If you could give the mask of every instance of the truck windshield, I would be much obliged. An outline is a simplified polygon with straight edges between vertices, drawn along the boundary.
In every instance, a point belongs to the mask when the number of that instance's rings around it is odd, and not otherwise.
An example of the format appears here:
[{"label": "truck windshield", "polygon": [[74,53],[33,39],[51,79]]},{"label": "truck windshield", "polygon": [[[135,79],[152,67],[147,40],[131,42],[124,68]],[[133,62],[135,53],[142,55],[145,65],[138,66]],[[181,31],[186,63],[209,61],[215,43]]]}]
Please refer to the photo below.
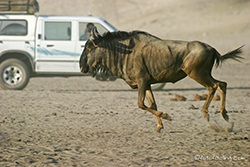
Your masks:
[{"label": "truck windshield", "polygon": [[114,31],[118,31],[115,27],[105,20],[103,21],[110,26]]}]

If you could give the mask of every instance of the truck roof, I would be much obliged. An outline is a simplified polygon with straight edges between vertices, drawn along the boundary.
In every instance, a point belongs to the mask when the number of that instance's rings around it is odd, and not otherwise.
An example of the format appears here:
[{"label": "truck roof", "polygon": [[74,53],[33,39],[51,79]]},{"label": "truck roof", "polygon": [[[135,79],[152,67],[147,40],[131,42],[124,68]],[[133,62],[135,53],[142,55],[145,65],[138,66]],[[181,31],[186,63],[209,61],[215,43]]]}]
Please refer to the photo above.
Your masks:
[{"label": "truck roof", "polygon": [[[35,32],[36,25],[37,21],[45,19],[47,20],[56,21],[71,21],[88,22],[99,23],[103,25],[106,25],[109,31],[117,31],[117,29],[107,22],[104,18],[92,16],[69,16],[49,15],[42,15],[22,14],[0,14],[0,21],[3,20],[9,19],[18,20],[27,20],[28,32],[29,33],[25,36],[26,40],[34,40]],[[19,38],[22,39],[25,37],[21,36],[7,36],[1,35],[0,38],[0,40],[11,40],[12,38],[16,40]]]},{"label": "truck roof", "polygon": [[66,18],[80,18],[93,19],[93,18],[96,19],[100,19],[105,20],[103,18],[95,16],[80,16],[66,15],[39,15],[39,17],[41,17],[48,18],[48,17],[52,18],[56,18],[60,17],[61,19],[61,17]]},{"label": "truck roof", "polygon": [[10,13],[3,13],[5,14],[0,13],[0,17],[8,18],[9,17],[20,17],[24,18],[29,17],[34,17],[47,18],[51,18],[51,19],[55,18],[56,19],[61,18],[65,19],[69,18],[70,19],[74,18],[79,19],[97,20],[100,20],[105,21],[105,19],[100,17],[92,16],[68,16],[64,15],[66,16],[60,15],[40,15],[26,14],[22,14],[18,13],[20,14]]},{"label": "truck roof", "polygon": [[67,19],[71,20],[73,19],[77,20],[81,20],[83,19],[87,21],[96,21],[98,20],[105,21],[105,19],[100,17],[92,16],[67,16],[51,15],[40,15],[37,17],[42,18],[48,18],[53,20],[53,19],[57,20],[55,19],[59,19],[58,18],[67,20]]}]

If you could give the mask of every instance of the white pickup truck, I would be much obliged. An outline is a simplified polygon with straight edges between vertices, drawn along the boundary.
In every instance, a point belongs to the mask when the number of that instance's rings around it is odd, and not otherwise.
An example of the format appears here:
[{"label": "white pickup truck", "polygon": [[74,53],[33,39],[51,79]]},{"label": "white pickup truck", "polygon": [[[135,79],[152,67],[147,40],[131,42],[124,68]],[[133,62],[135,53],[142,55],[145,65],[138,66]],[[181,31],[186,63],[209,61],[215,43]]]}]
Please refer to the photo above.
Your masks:
[{"label": "white pickup truck", "polygon": [[39,16],[32,14],[0,14],[0,86],[4,89],[23,89],[28,84],[30,77],[45,75],[65,75],[69,76],[74,75],[84,75],[80,73],[79,64],[79,60],[83,49],[88,37],[90,30],[93,26],[97,27],[100,33],[117,31],[114,27],[102,18],[90,16],[82,17],[84,16]]}]

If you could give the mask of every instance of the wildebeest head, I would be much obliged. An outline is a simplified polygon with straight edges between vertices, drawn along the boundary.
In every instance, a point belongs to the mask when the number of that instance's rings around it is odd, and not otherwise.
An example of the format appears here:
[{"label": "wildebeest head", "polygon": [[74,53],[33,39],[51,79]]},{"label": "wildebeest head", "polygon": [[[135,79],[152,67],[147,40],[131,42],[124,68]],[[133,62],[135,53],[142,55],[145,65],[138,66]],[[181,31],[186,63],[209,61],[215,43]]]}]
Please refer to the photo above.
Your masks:
[{"label": "wildebeest head", "polygon": [[99,69],[100,69],[101,57],[103,49],[99,48],[98,45],[99,44],[101,40],[101,36],[98,32],[95,26],[91,31],[91,34],[90,39],[86,42],[85,47],[82,53],[80,60],[80,66],[81,72],[85,73],[89,73],[93,75],[91,76],[95,76]]}]

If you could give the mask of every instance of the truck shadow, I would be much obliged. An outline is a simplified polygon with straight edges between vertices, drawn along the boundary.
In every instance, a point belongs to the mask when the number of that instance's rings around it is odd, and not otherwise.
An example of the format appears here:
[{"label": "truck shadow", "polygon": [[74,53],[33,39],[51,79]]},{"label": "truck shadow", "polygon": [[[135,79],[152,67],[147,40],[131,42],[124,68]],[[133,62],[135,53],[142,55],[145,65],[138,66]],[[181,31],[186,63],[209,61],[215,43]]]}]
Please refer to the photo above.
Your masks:
[{"label": "truck shadow", "polygon": [[[69,90],[64,89],[66,90],[61,89],[63,90],[54,90],[56,89],[50,91],[59,92],[84,92],[82,91],[87,92],[128,92],[137,91],[137,89],[101,89],[103,90],[97,89],[83,89],[73,90],[73,89],[71,90],[67,89]],[[167,91],[165,92],[174,91],[197,91],[206,90],[206,88],[173,88],[175,89],[171,88],[169,89],[165,88],[161,90],[153,90],[153,92],[156,91],[160,92],[161,91]],[[231,90],[250,90],[250,87],[229,87],[226,89]]]},{"label": "truck shadow", "polygon": [[[202,87],[200,88],[178,88],[170,89],[172,88],[169,89],[165,88],[159,91],[196,91],[205,90],[207,89]],[[249,90],[250,88],[250,87],[228,87],[227,90]]]}]

